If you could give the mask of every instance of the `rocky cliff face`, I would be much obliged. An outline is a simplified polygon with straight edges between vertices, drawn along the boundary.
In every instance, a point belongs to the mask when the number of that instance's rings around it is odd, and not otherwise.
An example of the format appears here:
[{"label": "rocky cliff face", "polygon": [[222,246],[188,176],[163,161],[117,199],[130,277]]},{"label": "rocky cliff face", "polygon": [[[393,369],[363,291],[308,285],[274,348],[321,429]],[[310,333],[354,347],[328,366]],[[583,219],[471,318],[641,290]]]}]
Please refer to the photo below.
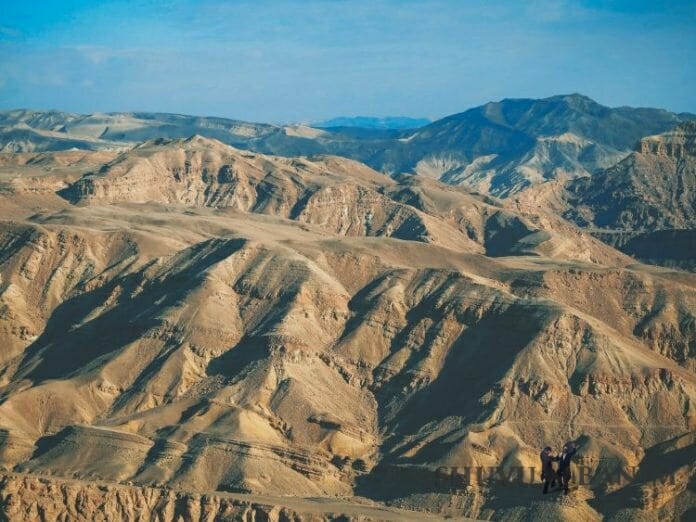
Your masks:
[{"label": "rocky cliff face", "polygon": [[[273,521],[297,519],[298,513],[270,505],[261,505],[225,499],[215,496],[206,496],[177,493],[171,490],[90,484],[23,476],[6,475],[0,477],[0,516],[3,520],[24,521],[74,520],[80,521],[149,520],[165,521],[222,520],[262,520]],[[326,520],[331,519],[317,516],[315,520]]]},{"label": "rocky cliff face", "polygon": [[678,126],[673,130],[662,134],[647,137],[640,140],[636,150],[642,154],[648,154],[669,156],[678,159],[685,159],[686,156],[696,156],[696,122],[687,122]]},{"label": "rocky cliff face", "polygon": [[568,214],[580,221],[584,219],[599,228],[630,230],[642,230],[686,229],[696,227],[696,218],[693,211],[696,206],[694,191],[696,187],[696,124],[688,123],[679,126],[671,132],[641,140],[637,151],[615,166],[593,177],[575,181],[569,188],[572,197],[570,203],[573,208]]},{"label": "rocky cliff face", "polygon": [[[259,498],[218,494],[198,494],[178,492],[170,489],[137,487],[102,483],[98,484],[47,477],[38,477],[0,474],[0,520],[23,522],[66,520],[92,522],[130,520],[148,520],[160,522],[218,522],[243,520],[253,522],[303,522],[417,520],[411,513],[395,509],[382,508],[366,501],[351,504],[338,501],[316,502],[277,498]],[[435,519],[425,514],[420,514],[420,519]],[[283,505],[290,504],[294,507],[287,507]]]},{"label": "rocky cliff face", "polygon": [[668,133],[642,139],[633,153],[616,165],[591,177],[569,183],[569,200],[565,216],[574,220],[580,225],[593,228],[603,240],[645,260],[693,268],[692,252],[694,231],[696,226],[696,123],[684,123]]}]

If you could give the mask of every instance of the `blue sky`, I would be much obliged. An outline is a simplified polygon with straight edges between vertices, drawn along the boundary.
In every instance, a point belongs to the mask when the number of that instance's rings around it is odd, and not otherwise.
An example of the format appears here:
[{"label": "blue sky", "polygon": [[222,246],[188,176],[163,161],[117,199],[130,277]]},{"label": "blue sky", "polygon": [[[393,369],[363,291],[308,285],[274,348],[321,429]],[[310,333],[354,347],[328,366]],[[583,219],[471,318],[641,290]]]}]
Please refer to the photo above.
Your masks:
[{"label": "blue sky", "polygon": [[51,108],[79,112],[143,110],[232,117],[247,120],[281,122],[317,120],[340,115],[395,115],[439,117],[505,97],[540,97],[577,91],[608,105],[656,106],[676,111],[696,111],[696,0],[663,2],[638,0],[609,2],[549,0],[508,1],[318,0],[222,1],[218,0],[118,1],[0,1],[0,108]]}]

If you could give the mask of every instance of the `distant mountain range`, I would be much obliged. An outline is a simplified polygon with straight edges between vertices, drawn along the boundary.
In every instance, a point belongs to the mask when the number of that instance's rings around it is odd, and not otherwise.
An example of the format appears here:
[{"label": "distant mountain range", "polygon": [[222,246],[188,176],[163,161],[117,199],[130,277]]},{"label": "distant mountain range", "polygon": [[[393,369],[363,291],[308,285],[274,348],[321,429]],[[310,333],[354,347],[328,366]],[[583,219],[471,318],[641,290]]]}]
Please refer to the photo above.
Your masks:
[{"label": "distant mountain range", "polygon": [[692,114],[678,114],[659,109],[603,106],[582,95],[572,94],[540,99],[509,99],[490,103],[439,120],[416,129],[400,129],[395,127],[425,121],[400,118],[341,118],[317,124],[328,128],[318,128],[301,125],[285,126],[246,122],[222,118],[153,113],[103,113],[83,115],[53,111],[12,110],[0,113],[0,151],[51,151],[75,148],[90,150],[124,150],[146,140],[161,138],[187,138],[195,134],[216,139],[239,148],[261,153],[285,156],[331,154],[358,160],[384,173],[414,173],[501,197],[507,197],[549,180],[577,178],[598,172],[617,163],[628,155],[637,141],[646,136],[668,131],[681,122],[696,119]]}]

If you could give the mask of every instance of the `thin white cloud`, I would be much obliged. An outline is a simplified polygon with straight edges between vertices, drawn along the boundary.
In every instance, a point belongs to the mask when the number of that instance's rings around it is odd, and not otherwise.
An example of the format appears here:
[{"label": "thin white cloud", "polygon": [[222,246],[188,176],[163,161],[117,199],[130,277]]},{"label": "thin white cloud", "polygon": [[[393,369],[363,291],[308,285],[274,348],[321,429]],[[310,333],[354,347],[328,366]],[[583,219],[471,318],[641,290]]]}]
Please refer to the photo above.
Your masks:
[{"label": "thin white cloud", "polygon": [[16,28],[4,25],[0,25],[0,40],[5,39],[15,39],[21,36],[22,34],[20,30]]}]

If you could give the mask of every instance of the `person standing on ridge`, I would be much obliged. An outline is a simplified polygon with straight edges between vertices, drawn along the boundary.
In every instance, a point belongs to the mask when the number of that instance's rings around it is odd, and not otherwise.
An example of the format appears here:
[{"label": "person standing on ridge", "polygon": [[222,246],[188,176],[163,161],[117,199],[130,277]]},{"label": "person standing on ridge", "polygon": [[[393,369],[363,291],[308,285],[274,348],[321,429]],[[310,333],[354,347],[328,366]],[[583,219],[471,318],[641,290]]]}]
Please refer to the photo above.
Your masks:
[{"label": "person standing on ridge", "polygon": [[548,494],[549,484],[551,487],[555,487],[556,479],[557,475],[552,462],[560,460],[558,456],[552,456],[552,447],[548,446],[540,452],[541,466],[541,479],[544,481],[543,494]]},{"label": "person standing on ridge", "polygon": [[577,451],[577,447],[574,441],[568,441],[563,447],[562,453],[557,458],[559,462],[558,470],[557,474],[566,495],[569,493],[569,482],[571,478],[571,472],[570,467],[572,458]]}]

